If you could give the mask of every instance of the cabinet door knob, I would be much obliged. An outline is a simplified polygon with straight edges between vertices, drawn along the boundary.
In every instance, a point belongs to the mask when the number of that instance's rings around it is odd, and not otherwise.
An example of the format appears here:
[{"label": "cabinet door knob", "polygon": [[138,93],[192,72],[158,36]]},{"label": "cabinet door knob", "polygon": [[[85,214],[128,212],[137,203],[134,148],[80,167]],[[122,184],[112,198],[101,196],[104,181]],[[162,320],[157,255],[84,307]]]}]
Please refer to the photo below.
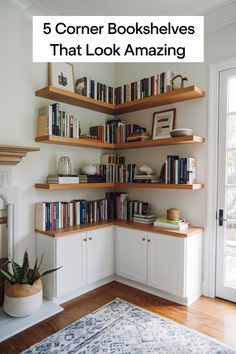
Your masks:
[{"label": "cabinet door knob", "polygon": [[142,238],[142,241],[146,241],[146,238]]},{"label": "cabinet door knob", "polygon": [[84,239],[85,243],[87,240],[88,239]]},{"label": "cabinet door knob", "polygon": [[89,240],[92,240],[92,237],[89,237]]},{"label": "cabinet door knob", "polygon": [[151,240],[149,239],[146,241],[151,242]]}]

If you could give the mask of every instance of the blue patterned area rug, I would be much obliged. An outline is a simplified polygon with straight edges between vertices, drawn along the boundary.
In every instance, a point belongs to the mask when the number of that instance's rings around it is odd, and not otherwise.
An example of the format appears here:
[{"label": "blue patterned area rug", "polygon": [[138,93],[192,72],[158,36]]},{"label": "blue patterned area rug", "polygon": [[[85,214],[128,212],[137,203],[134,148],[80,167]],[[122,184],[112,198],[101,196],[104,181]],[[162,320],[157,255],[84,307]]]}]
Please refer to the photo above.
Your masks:
[{"label": "blue patterned area rug", "polygon": [[109,354],[113,353],[126,354],[145,354],[150,353],[187,354],[191,353],[198,354],[223,354],[236,353],[235,350],[213,339],[167,319],[119,299],[117,299],[111,302],[65,328],[23,352],[25,354],[46,354],[50,353],[57,354],[96,354],[104,353]]}]

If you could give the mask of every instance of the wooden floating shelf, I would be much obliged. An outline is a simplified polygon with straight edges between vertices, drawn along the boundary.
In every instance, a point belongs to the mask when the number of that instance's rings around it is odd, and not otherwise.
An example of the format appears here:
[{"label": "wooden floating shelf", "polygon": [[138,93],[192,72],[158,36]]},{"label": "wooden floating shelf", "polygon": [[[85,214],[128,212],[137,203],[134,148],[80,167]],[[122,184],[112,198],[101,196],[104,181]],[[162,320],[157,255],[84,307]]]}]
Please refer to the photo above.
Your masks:
[{"label": "wooden floating shelf", "polygon": [[101,149],[105,149],[109,150],[143,148],[163,146],[173,145],[190,144],[204,143],[205,139],[196,135],[192,136],[173,137],[155,140],[151,140],[131,142],[125,143],[113,144],[107,143],[100,141],[95,140],[68,138],[59,136],[51,135],[47,135],[45,136],[40,136],[35,138],[36,143],[37,142],[55,144],[67,145],[72,146],[92,148]]},{"label": "wooden floating shelf", "polygon": [[36,185],[35,183],[35,188],[39,189],[54,190],[73,189],[92,189],[105,188],[109,188],[114,187],[114,183],[88,183],[70,184],[53,184],[43,183],[41,184],[37,183]]},{"label": "wooden floating shelf", "polygon": [[157,189],[155,188],[162,189],[168,189],[195,190],[199,190],[204,188],[204,184],[197,183],[195,184],[173,184],[151,183],[91,183],[69,184],[59,184],[37,183],[36,185],[35,183],[35,188],[40,189],[52,190],[75,189],[86,189],[109,188],[140,188],[144,189],[148,188]]},{"label": "wooden floating shelf", "polygon": [[48,86],[36,91],[35,95],[39,97],[41,97],[55,101],[57,101],[68,104],[81,107],[92,110],[104,113],[111,115],[114,115],[115,110],[115,106],[112,104],[107,103],[97,100],[68,91],[51,86]]},{"label": "wooden floating shelf", "polygon": [[111,144],[96,140],[97,139],[92,140],[80,138],[81,139],[70,138],[52,135],[48,135],[44,136],[40,136],[35,138],[35,141],[38,142],[44,143],[57,144],[73,146],[90,148],[103,149],[107,149],[114,150],[115,148],[115,144]]},{"label": "wooden floating shelf", "polygon": [[182,89],[176,89],[176,90],[161,94],[144,98],[137,100],[131,101],[127,103],[123,103],[115,106],[115,115],[117,115],[145,109],[170,104],[193,99],[200,98],[205,96],[205,92],[196,86],[193,85]]},{"label": "wooden floating shelf", "polygon": [[200,227],[194,227],[190,226],[187,230],[181,231],[171,230],[158,228],[151,225],[147,225],[136,223],[130,221],[112,220],[106,220],[108,221],[103,221],[85,224],[80,225],[56,230],[44,231],[38,230],[34,230],[39,233],[44,234],[51,237],[57,237],[69,235],[75,233],[91,230],[114,225],[123,227],[128,228],[135,229],[148,232],[162,234],[171,236],[176,237],[187,237],[200,232],[204,229]]},{"label": "wooden floating shelf", "polygon": [[96,111],[112,115],[117,115],[121,114],[149,108],[161,106],[188,100],[199,98],[205,96],[205,92],[196,86],[193,85],[182,89],[177,89],[173,91],[132,101],[125,103],[115,105],[107,103],[87,97],[75,93],[50,86],[48,86],[36,91],[36,96],[72,105],[77,106]]},{"label": "wooden floating shelf", "polygon": [[39,148],[27,147],[22,146],[6,145],[1,144],[0,147],[0,164],[3,165],[14,165],[18,164],[23,157],[26,156],[27,153],[32,152],[38,151],[40,150]]}]

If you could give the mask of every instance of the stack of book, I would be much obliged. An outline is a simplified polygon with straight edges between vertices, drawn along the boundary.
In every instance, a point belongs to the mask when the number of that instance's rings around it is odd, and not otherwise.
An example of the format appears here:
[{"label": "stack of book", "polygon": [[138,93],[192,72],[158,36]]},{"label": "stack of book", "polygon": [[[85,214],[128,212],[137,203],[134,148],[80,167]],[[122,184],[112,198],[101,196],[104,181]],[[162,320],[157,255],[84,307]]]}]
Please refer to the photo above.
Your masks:
[{"label": "stack of book", "polygon": [[146,128],[141,126],[137,124],[129,124],[125,121],[120,119],[116,120],[117,119],[107,120],[106,124],[97,126],[90,127],[89,134],[91,137],[95,137],[100,139],[104,142],[109,143],[125,143],[127,140],[128,142],[127,137],[133,134],[144,133],[142,134],[138,134],[145,138],[145,136],[149,134],[147,133],[146,132]]},{"label": "stack of book", "polygon": [[96,175],[102,177],[104,180],[104,182],[113,183],[133,183],[136,172],[136,164],[130,164],[126,165],[122,164],[109,164],[103,165],[105,164],[98,164],[100,165],[96,165]]},{"label": "stack of book", "polygon": [[162,167],[160,177],[162,183],[171,184],[192,184],[196,183],[196,159],[191,157],[185,158],[180,158],[179,156],[175,155],[167,155],[167,159]]},{"label": "stack of book", "polygon": [[38,136],[50,135],[54,135],[66,137],[71,138],[80,138],[80,121],[78,117],[74,117],[64,111],[60,110],[60,106],[59,103],[54,103],[54,104],[47,106],[39,108],[39,116],[37,122]]},{"label": "stack of book", "polygon": [[148,215],[149,214],[145,215],[135,214],[133,216],[133,222],[145,224],[153,224],[156,218],[155,215],[150,215],[152,214]]},{"label": "stack of book", "polygon": [[67,227],[104,220],[107,220],[108,216],[108,201],[105,199],[98,200],[91,201],[81,200],[74,200],[70,202],[44,202],[36,203],[35,207],[36,215],[36,229],[43,231],[54,230]]},{"label": "stack of book", "polygon": [[188,223],[184,220],[179,220],[175,221],[169,220],[164,217],[160,217],[155,220],[154,225],[155,227],[167,229],[181,231],[188,229]]},{"label": "stack of book", "polygon": [[168,70],[168,71],[162,73],[154,75],[148,78],[145,78],[141,80],[137,81],[115,88],[115,104],[127,103],[127,102],[155,95],[171,91],[172,87],[171,86],[171,80],[175,74]]},{"label": "stack of book", "polygon": [[114,104],[114,88],[105,84],[90,79],[86,77],[81,77],[83,78],[79,78],[76,82],[75,89],[77,93],[83,96],[89,97],[100,101],[112,104]]},{"label": "stack of book", "polygon": [[80,183],[80,179],[78,175],[49,175],[47,178],[47,183],[52,184],[75,184]]},{"label": "stack of book", "polygon": [[160,177],[156,175],[139,174],[136,174],[134,178],[134,182],[137,183],[160,183]]}]

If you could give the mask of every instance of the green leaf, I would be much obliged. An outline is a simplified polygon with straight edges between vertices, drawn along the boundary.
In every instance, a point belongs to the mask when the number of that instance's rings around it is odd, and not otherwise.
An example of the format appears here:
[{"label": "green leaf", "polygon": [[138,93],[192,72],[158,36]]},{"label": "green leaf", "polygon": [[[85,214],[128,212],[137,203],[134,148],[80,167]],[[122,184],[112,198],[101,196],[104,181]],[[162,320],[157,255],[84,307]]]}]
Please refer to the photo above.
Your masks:
[{"label": "green leaf", "polygon": [[0,269],[0,274],[1,274],[12,284],[16,283],[16,280],[12,274],[7,271],[5,271],[2,269]]},{"label": "green leaf", "polygon": [[63,267],[60,267],[46,271],[40,275],[39,273],[39,275],[35,277],[34,282],[40,278],[41,278],[46,275],[50,274],[60,269],[61,268]]},{"label": "green leaf", "polygon": [[23,269],[20,267],[21,266],[12,260],[11,261],[12,269],[15,279],[20,282],[21,278],[22,280],[23,274]]},{"label": "green leaf", "polygon": [[29,270],[29,262],[27,250],[26,250],[24,254],[22,268],[24,277],[23,275],[24,279],[25,278]]}]

